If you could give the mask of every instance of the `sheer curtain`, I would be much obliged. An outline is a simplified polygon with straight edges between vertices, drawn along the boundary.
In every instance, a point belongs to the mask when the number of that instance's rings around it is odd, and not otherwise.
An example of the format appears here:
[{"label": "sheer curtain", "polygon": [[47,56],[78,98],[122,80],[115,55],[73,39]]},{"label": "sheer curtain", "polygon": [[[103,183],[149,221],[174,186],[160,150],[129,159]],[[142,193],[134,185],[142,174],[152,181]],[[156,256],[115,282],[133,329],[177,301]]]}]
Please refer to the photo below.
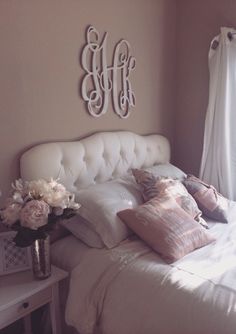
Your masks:
[{"label": "sheer curtain", "polygon": [[235,31],[231,28],[221,28],[220,35],[213,39],[209,53],[209,69],[210,75],[209,100],[205,123],[204,141],[200,173],[200,177],[207,182],[215,186],[217,190],[230,199],[236,200],[236,36]]}]

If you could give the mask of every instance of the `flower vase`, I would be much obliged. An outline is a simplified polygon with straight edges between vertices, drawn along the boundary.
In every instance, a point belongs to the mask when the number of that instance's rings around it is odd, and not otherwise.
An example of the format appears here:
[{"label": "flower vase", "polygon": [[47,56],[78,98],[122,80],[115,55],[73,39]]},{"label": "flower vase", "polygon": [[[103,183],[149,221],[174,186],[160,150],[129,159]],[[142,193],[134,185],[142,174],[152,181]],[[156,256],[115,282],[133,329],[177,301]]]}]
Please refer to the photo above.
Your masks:
[{"label": "flower vase", "polygon": [[39,239],[35,240],[31,246],[32,264],[32,268],[34,276],[37,279],[44,279],[48,278],[51,274],[50,252],[50,239],[49,235],[44,239]]}]

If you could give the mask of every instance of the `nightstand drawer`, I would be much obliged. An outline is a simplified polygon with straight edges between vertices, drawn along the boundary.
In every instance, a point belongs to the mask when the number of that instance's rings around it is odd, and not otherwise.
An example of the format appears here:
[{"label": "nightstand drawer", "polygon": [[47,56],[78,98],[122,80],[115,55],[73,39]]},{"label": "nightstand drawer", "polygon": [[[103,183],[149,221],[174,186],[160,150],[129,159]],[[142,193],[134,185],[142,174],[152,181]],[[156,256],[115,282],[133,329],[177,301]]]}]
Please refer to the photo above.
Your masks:
[{"label": "nightstand drawer", "polygon": [[20,302],[19,302],[14,305],[10,306],[4,310],[1,311],[0,316],[0,320],[1,328],[6,326],[11,323],[23,317],[41,306],[48,303],[52,298],[52,291],[51,287],[49,287],[29,297],[24,299]]}]

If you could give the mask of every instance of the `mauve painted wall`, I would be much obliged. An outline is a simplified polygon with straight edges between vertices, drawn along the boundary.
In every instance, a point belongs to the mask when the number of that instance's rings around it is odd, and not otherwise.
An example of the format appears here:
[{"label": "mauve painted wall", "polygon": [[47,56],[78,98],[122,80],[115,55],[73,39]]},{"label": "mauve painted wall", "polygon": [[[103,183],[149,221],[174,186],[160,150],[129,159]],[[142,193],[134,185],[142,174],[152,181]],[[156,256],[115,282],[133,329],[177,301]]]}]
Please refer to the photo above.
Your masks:
[{"label": "mauve painted wall", "polygon": [[[172,139],[173,127],[173,113],[175,105],[176,15],[176,4],[174,0],[44,0],[37,1],[26,0],[0,0],[0,40],[1,44],[0,61],[0,162],[0,189],[6,194],[12,180],[19,176],[19,156],[27,148],[38,143],[56,140],[71,140],[98,131],[107,130],[130,130],[142,134],[160,132]],[[137,60],[137,67],[131,80],[137,99],[137,105],[131,116],[125,120],[120,119],[111,108],[107,114],[97,119],[92,118],[86,111],[79,93],[79,86],[83,72],[79,63],[79,56],[85,41],[85,29],[90,24],[94,25],[101,33],[108,32],[109,60],[115,44],[123,37],[130,42],[133,54]]]},{"label": "mauve painted wall", "polygon": [[177,165],[188,172],[198,174],[200,164],[202,149],[205,117],[208,101],[208,86],[209,82],[208,65],[208,52],[210,43],[214,36],[218,35],[221,26],[236,27],[236,0],[177,0],[177,95],[177,111],[175,115],[175,133],[174,160]]}]

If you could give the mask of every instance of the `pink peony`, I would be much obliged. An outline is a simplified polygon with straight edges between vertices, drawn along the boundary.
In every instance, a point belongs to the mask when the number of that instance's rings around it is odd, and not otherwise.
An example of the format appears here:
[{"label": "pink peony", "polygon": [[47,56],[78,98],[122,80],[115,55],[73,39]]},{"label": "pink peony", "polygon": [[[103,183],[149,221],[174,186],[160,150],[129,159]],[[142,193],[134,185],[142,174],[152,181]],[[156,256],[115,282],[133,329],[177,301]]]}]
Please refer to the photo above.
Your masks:
[{"label": "pink peony", "polygon": [[27,227],[31,229],[36,230],[40,227],[46,225],[48,222],[48,215],[50,212],[50,208],[48,204],[46,202],[38,200],[32,200],[28,202],[27,202],[23,208],[20,214],[20,218],[21,224],[22,226]]},{"label": "pink peony", "polygon": [[3,223],[8,226],[12,226],[18,219],[19,221],[20,216],[20,212],[22,207],[19,203],[9,203],[9,204],[5,209],[1,211],[1,218],[3,219]]}]

